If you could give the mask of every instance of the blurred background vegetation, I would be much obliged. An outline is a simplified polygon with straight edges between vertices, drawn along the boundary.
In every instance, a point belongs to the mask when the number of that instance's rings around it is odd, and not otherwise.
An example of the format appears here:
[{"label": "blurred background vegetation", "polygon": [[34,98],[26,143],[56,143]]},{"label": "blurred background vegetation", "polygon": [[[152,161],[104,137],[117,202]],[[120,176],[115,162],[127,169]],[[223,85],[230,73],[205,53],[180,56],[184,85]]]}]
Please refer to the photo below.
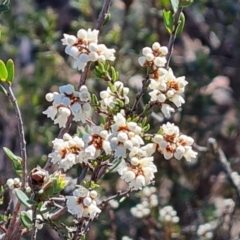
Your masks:
[{"label": "blurred background vegetation", "polygon": [[[185,97],[186,103],[170,120],[179,126],[182,132],[193,137],[198,145],[206,146],[208,138],[212,137],[217,139],[234,171],[240,172],[240,139],[239,135],[240,101],[240,0],[196,0],[189,8],[185,8],[186,24],[182,35],[177,38],[172,59],[170,64],[176,76],[185,75],[189,83]],[[10,58],[14,60],[16,67],[16,77],[13,87],[22,112],[25,129],[30,170],[37,165],[43,166],[51,149],[51,142],[58,133],[58,129],[41,112],[49,107],[44,94],[57,90],[59,86],[68,83],[77,84],[81,75],[71,68],[71,60],[66,55],[60,41],[63,33],[74,34],[81,28],[94,28],[103,1],[85,0],[10,0],[10,10],[1,14],[0,58],[4,61]],[[156,183],[159,206],[172,205],[180,218],[180,222],[172,229],[161,226],[157,221],[157,206],[148,217],[138,219],[131,215],[130,208],[139,203],[139,194],[132,194],[116,208],[104,212],[93,225],[86,239],[121,239],[125,234],[133,239],[197,239],[196,230],[199,225],[213,220],[217,218],[217,201],[232,197],[237,206],[228,223],[222,221],[218,228],[213,231],[215,240],[239,239],[240,230],[239,219],[239,204],[236,193],[213,153],[209,152],[199,153],[198,160],[190,164],[184,160],[178,161],[174,159],[166,161],[159,155],[154,156],[159,170],[156,176]],[[146,73],[144,69],[140,68],[137,60],[141,53],[141,49],[157,41],[166,46],[170,37],[163,26],[162,9],[170,9],[169,0],[114,0],[110,9],[111,19],[100,31],[100,42],[104,43],[110,48],[116,48],[117,58],[114,65],[120,74],[120,80],[130,87],[132,99],[141,86],[141,82]],[[4,185],[7,178],[15,176],[11,169],[10,161],[5,157],[1,147],[5,146],[12,150],[15,154],[19,156],[19,142],[17,134],[16,119],[12,108],[5,96],[0,95],[0,184]],[[109,196],[119,189],[126,189],[125,184],[114,174],[109,174],[102,181],[102,195]],[[106,84],[98,79],[91,73],[87,82],[90,91],[97,94],[106,88]],[[50,227],[44,227],[44,239],[59,239],[57,233]],[[156,117],[151,119],[151,124],[155,127],[150,131],[154,132],[165,121]],[[7,192],[1,210],[5,209],[10,197]],[[76,133],[76,125],[70,131]],[[176,233],[169,235],[170,230]],[[72,176],[77,176],[74,171]]]}]

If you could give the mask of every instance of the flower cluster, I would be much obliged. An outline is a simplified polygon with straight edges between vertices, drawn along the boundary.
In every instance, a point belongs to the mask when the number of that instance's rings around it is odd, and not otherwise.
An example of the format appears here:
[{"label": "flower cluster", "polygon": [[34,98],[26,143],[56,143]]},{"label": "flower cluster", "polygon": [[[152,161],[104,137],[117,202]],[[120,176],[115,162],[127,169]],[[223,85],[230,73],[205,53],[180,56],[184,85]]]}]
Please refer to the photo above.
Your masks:
[{"label": "flower cluster", "polygon": [[196,158],[197,154],[198,153],[194,151],[193,152],[191,144],[192,146],[194,140],[192,138],[185,135],[181,135],[177,126],[168,122],[167,124],[163,124],[161,127],[161,134],[156,134],[153,139],[153,142],[157,143],[157,150],[164,155],[165,159],[169,159],[173,157],[174,157],[179,160],[183,157],[186,158],[187,161],[191,161],[192,158]]},{"label": "flower cluster", "polygon": [[164,46],[160,46],[160,44],[156,42],[152,44],[152,48],[148,47],[143,48],[142,52],[144,56],[142,56],[138,59],[139,63],[143,67],[148,67],[150,71],[149,75],[150,79],[149,89],[151,90],[149,94],[151,98],[150,101],[155,102],[159,105],[161,110],[165,117],[169,118],[172,112],[176,111],[166,102],[172,102],[176,107],[180,107],[185,101],[181,95],[185,90],[185,86],[189,83],[185,79],[185,77],[180,77],[176,78],[173,73],[171,69],[168,70],[164,68],[167,61],[166,56],[168,53],[168,48]]},{"label": "flower cluster", "polygon": [[163,208],[159,210],[159,221],[163,223],[173,223],[175,224],[179,222],[179,217],[177,216],[177,212],[174,210],[172,206],[167,206],[163,207]]},{"label": "flower cluster", "polygon": [[122,82],[118,81],[116,81],[111,88],[109,87],[108,86],[107,90],[103,91],[100,92],[100,96],[102,100],[100,101],[101,105],[101,109],[106,110],[109,108],[111,109],[115,107],[118,102],[121,101],[127,104],[129,103],[129,99],[127,95],[129,92],[129,88],[125,87],[124,86]]},{"label": "flower cluster", "polygon": [[156,42],[152,44],[152,48],[148,47],[143,48],[142,52],[143,56],[139,57],[138,61],[141,66],[144,67],[149,67],[155,69],[162,67],[166,64],[166,56],[168,53],[168,48],[164,46],[162,46],[157,42]]},{"label": "flower cluster", "polygon": [[114,55],[115,51],[114,49],[109,49],[103,44],[98,44],[98,36],[99,32],[98,30],[94,30],[88,29],[87,31],[83,29],[81,29],[77,32],[77,36],[72,35],[64,34],[64,38],[62,40],[62,44],[66,46],[65,49],[66,54],[70,55],[74,60],[73,64],[73,68],[79,68],[77,69],[83,71],[87,63],[88,62],[105,61],[107,60],[112,61],[116,60]]},{"label": "flower cluster", "polygon": [[96,201],[97,193],[94,189],[90,191],[88,190],[82,186],[74,190],[73,195],[74,196],[66,196],[67,201],[66,204],[67,207],[69,212],[74,215],[78,218],[88,217],[88,218],[92,219],[98,216],[98,215],[101,211],[102,210],[98,208]]},{"label": "flower cluster", "polygon": [[138,218],[142,218],[149,215],[151,211],[151,209],[157,206],[158,204],[158,199],[156,194],[156,188],[154,187],[145,187],[142,191],[141,203],[138,204],[130,210],[132,215]]},{"label": "flower cluster", "polygon": [[115,152],[115,157],[118,158],[125,158],[127,157],[126,153],[127,149],[129,150],[133,148],[134,147],[139,147],[144,144],[143,140],[140,135],[142,134],[142,127],[138,126],[136,122],[127,122],[124,113],[117,113],[117,114],[114,118],[114,124],[111,126],[112,132],[109,137],[109,142],[110,140],[111,147]]},{"label": "flower cluster", "polygon": [[84,143],[82,139],[76,136],[72,137],[69,134],[65,133],[62,140],[57,138],[53,141],[53,147],[54,151],[53,152],[49,154],[49,156],[54,164],[58,163],[60,168],[61,168],[65,171],[69,169],[75,164],[79,161],[79,156],[84,147]]},{"label": "flower cluster", "polygon": [[6,185],[7,185],[9,189],[13,190],[15,188],[20,188],[22,183],[21,182],[19,178],[13,178],[15,179],[9,178],[6,183]]},{"label": "flower cluster", "polygon": [[154,173],[157,172],[157,168],[153,162],[153,158],[151,155],[153,152],[154,148],[152,148],[152,144],[148,145],[146,145],[145,148],[132,147],[131,151],[129,154],[130,161],[124,160],[122,160],[118,167],[118,173],[121,175],[121,179],[125,180],[128,183],[130,188],[137,190],[137,189],[141,189],[145,186],[151,183],[154,178]]},{"label": "flower cluster", "polygon": [[157,102],[157,103],[160,107],[161,110],[165,117],[169,118],[171,113],[176,111],[167,103],[165,102],[169,101],[172,102],[176,107],[180,107],[181,105],[185,103],[185,101],[181,95],[185,90],[185,86],[189,83],[185,80],[185,77],[180,77],[176,78],[173,73],[171,69],[167,70],[163,68],[159,68],[150,80],[150,84],[149,87],[151,90],[149,93],[150,97],[151,97],[150,101]]},{"label": "flower cluster", "polygon": [[[85,143],[85,150],[84,148],[85,155],[87,155],[89,160],[95,159],[101,155],[102,151],[104,151],[107,155],[111,154],[112,150],[110,146],[110,142],[108,140],[109,135],[107,130],[105,130],[100,126],[93,126],[92,129],[91,134],[86,134],[83,136],[83,140]],[[81,158],[80,161],[81,163]]]},{"label": "flower cluster", "polygon": [[78,163],[83,163],[87,164],[89,160],[95,159],[101,155],[102,151],[109,155],[112,151],[110,146],[110,142],[108,140],[108,132],[99,126],[92,126],[92,134],[84,134],[82,138],[80,138],[77,136],[71,137],[69,134],[65,133],[62,140],[57,138],[53,141],[53,152],[49,154],[49,156],[54,164],[58,163],[59,167],[66,171],[74,165]]},{"label": "flower cluster", "polygon": [[59,87],[59,92],[50,93],[46,94],[46,99],[48,102],[52,102],[52,106],[49,106],[47,110],[43,111],[43,114],[45,114],[54,121],[54,124],[59,124],[59,127],[65,127],[69,117],[71,115],[73,116],[73,120],[77,122],[80,121],[85,122],[89,112],[91,110],[90,101],[91,97],[86,86],[82,86],[79,91],[75,91],[73,85],[70,84]]},{"label": "flower cluster", "polygon": [[197,234],[198,236],[203,238],[206,239],[212,239],[213,237],[213,230],[216,228],[210,223],[204,223],[206,224],[199,225],[198,229],[197,230]]}]

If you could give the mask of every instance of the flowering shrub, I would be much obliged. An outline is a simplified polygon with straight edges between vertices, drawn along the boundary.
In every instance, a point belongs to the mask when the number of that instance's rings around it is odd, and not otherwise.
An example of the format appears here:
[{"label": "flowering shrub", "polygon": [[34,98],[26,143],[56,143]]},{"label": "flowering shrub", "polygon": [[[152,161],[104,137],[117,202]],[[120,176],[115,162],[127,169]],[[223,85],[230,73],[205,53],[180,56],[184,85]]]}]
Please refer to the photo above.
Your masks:
[{"label": "flowering shrub", "polygon": [[[198,152],[193,149],[194,142],[193,138],[182,133],[178,126],[171,122],[171,118],[177,110],[181,111],[180,107],[185,103],[184,95],[189,83],[184,76],[177,77],[169,65],[176,37],[181,34],[185,21],[183,11],[183,7],[190,5],[191,1],[171,1],[174,8],[170,11],[163,11],[163,17],[166,29],[170,35],[169,46],[162,46],[159,42],[155,42],[149,47],[144,47],[138,60],[139,66],[147,70],[140,91],[134,95],[133,102],[131,97],[132,91],[125,84],[112,64],[117,59],[116,50],[98,43],[101,28],[108,15],[107,14],[110,1],[104,1],[96,29],[79,29],[76,35],[63,34],[62,44],[65,48],[65,53],[70,56],[72,67],[81,72],[81,79],[76,85],[72,84],[58,86],[59,91],[47,93],[44,98],[51,104],[42,113],[52,120],[59,129],[59,134],[52,142],[52,149],[49,153],[44,166],[36,166],[28,171],[28,163],[24,130],[21,113],[12,89],[14,82],[14,64],[11,59],[6,62],[0,60],[0,70],[1,90],[13,104],[18,121],[18,128],[21,156],[19,157],[6,147],[4,151],[13,163],[13,169],[19,177],[6,179],[5,189],[10,191],[17,202],[11,215],[3,215],[0,224],[2,231],[1,239],[18,239],[31,232],[31,240],[37,239],[38,232],[46,225],[58,232],[60,238],[67,239],[84,239],[93,221],[97,221],[103,212],[109,207],[109,212],[119,207],[119,197],[125,198],[138,191],[142,190],[140,197],[141,202],[129,210],[133,217],[148,220],[153,217],[156,228],[160,229],[162,239],[170,239],[176,234],[182,234],[179,225],[181,221],[173,207],[158,197],[158,188],[149,185],[155,185],[155,175],[159,170],[159,154],[166,160],[173,159],[187,161],[190,166],[197,161]],[[196,237],[207,239],[212,239],[215,231],[220,224],[213,220],[206,223],[194,225],[190,233]],[[126,187],[124,191],[117,189],[116,195],[104,196],[105,189],[101,182],[104,177],[108,177],[115,181],[123,180]],[[101,79],[106,89],[96,94],[90,91],[88,73],[92,70],[95,79]],[[231,199],[223,201],[226,206],[217,217],[224,218],[233,214],[235,204]],[[162,121],[158,121],[158,127],[156,132],[151,120],[156,112],[160,114]],[[231,176],[232,184],[237,188],[239,175],[232,171]],[[68,217],[68,223],[62,223],[60,219],[63,215]],[[77,126],[74,134],[69,128]],[[126,235],[121,239],[132,239]],[[93,114],[98,115],[94,120]]]}]

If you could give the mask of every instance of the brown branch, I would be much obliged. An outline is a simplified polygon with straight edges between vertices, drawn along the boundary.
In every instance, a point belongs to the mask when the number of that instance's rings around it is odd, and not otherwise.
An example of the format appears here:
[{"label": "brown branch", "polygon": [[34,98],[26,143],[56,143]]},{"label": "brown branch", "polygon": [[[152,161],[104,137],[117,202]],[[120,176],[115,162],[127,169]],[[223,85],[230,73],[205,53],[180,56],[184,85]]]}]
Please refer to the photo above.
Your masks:
[{"label": "brown branch", "polygon": [[23,191],[25,190],[27,173],[27,161],[26,144],[24,130],[22,118],[20,110],[16,99],[12,90],[11,85],[9,85],[8,88],[8,96],[11,102],[14,107],[15,112],[17,119],[18,131],[20,146],[20,151],[22,162],[22,183],[21,188]]},{"label": "brown branch", "polygon": [[232,176],[232,171],[233,173],[231,166],[226,157],[224,153],[220,147],[218,145],[216,140],[212,138],[211,138],[207,140],[209,141],[208,142],[210,149],[212,149],[213,152],[216,156],[217,154],[217,159],[221,166],[223,170],[226,174],[231,184],[235,190],[237,195],[238,203],[240,206],[240,187],[233,177]]}]

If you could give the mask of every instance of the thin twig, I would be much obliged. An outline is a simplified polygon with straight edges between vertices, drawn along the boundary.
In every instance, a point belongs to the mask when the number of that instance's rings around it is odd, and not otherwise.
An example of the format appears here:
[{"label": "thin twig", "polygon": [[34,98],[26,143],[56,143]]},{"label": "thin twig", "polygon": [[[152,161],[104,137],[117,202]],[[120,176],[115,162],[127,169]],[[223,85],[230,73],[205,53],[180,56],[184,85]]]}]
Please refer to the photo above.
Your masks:
[{"label": "thin twig", "polygon": [[37,210],[37,206],[33,206],[33,211],[32,215],[33,225],[32,231],[31,240],[36,240],[36,236],[37,232],[36,224]]},{"label": "thin twig", "polygon": [[18,215],[21,205],[20,201],[18,201],[14,209],[14,210],[10,224],[7,230],[6,236],[5,240],[11,240],[11,235],[14,229],[17,217],[18,217]]},{"label": "thin twig", "polygon": [[[20,153],[22,161],[22,177],[21,181],[22,183],[21,188],[24,192],[26,186],[27,168],[27,161],[26,144],[24,130],[22,118],[20,110],[16,99],[11,87],[9,84],[8,89],[8,96],[14,108],[17,119],[18,131],[20,146]],[[15,227],[17,232],[19,225],[16,225],[16,222],[21,205],[20,201],[18,200],[13,213],[6,235],[6,240],[10,240],[11,239],[11,235],[14,229]]]},{"label": "thin twig", "polygon": [[148,77],[145,77],[147,78],[142,81],[143,85],[142,83],[142,88],[140,92],[140,94],[139,92],[136,96],[136,98],[131,110],[131,113],[136,111],[137,110],[137,106],[142,97],[146,91],[146,88],[149,82],[150,81]]},{"label": "thin twig", "polygon": [[118,190],[117,194],[116,194],[112,196],[111,196],[104,200],[99,204],[100,208],[103,208],[106,203],[113,199],[118,198],[116,197],[121,197],[126,196],[134,190],[131,189],[129,189],[123,192],[119,191]]},{"label": "thin twig", "polygon": [[8,96],[11,102],[14,107],[15,113],[17,118],[18,130],[19,139],[20,145],[20,151],[22,162],[22,182],[21,189],[24,191],[26,185],[27,167],[27,161],[26,144],[24,130],[22,118],[20,110],[16,99],[12,90],[11,85],[9,85],[8,90]]},{"label": "thin twig", "polygon": [[81,184],[81,183],[85,176],[87,172],[88,168],[88,166],[87,166],[83,167],[83,168],[80,175],[77,179],[77,183],[78,185]]},{"label": "thin twig", "polygon": [[62,208],[51,214],[50,213],[49,219],[53,221],[57,219],[61,216],[67,211],[67,207],[64,207]]},{"label": "thin twig", "polygon": [[166,60],[167,58],[167,62],[165,66],[167,70],[168,69],[171,57],[173,52],[174,44],[175,40],[177,36],[177,33],[178,27],[180,23],[180,17],[183,10],[183,8],[178,8],[178,9],[175,15],[174,22],[174,30],[170,36],[169,42],[168,45],[168,54]]},{"label": "thin twig", "polygon": [[236,192],[239,206],[240,204],[240,187],[239,185],[233,177],[232,174],[233,171],[230,164],[227,159],[224,153],[220,147],[218,145],[216,140],[212,138],[210,138],[209,140],[208,138],[208,143],[212,149],[214,153],[215,154],[217,155],[217,159],[220,164],[222,167],[222,168],[226,174],[230,182],[234,188]]}]

